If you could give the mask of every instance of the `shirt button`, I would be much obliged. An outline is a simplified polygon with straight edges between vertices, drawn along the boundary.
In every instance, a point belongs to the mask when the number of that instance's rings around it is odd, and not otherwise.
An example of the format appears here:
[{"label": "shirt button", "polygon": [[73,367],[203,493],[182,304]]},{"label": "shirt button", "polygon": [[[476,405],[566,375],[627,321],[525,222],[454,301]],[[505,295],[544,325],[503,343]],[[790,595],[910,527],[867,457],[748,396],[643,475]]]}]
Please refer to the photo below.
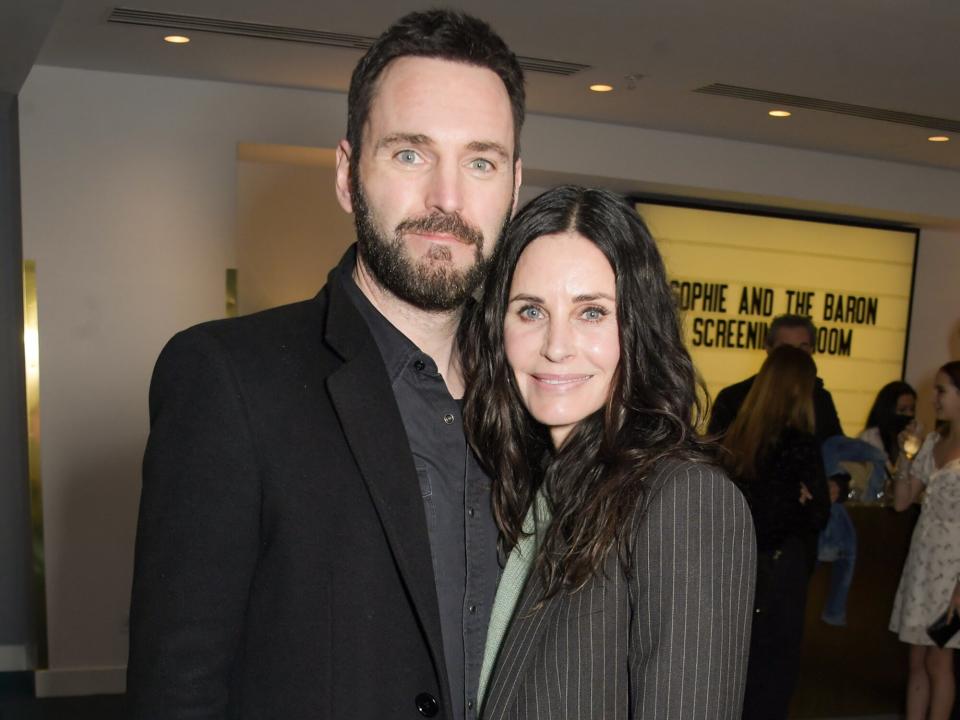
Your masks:
[{"label": "shirt button", "polygon": [[468,516],[472,518],[475,516],[475,510],[473,507],[469,507],[471,508],[468,508]]},{"label": "shirt button", "polygon": [[478,606],[472,605],[468,608],[470,614],[475,614]]},{"label": "shirt button", "polygon": [[472,711],[474,704],[473,700],[468,700],[467,704],[467,708]]},{"label": "shirt button", "polygon": [[417,359],[414,363],[414,368],[418,371],[423,371],[425,367],[425,363],[421,360]]},{"label": "shirt button", "polygon": [[448,413],[443,416],[443,420],[445,424],[449,425],[453,423],[455,419],[454,415],[450,413]]}]

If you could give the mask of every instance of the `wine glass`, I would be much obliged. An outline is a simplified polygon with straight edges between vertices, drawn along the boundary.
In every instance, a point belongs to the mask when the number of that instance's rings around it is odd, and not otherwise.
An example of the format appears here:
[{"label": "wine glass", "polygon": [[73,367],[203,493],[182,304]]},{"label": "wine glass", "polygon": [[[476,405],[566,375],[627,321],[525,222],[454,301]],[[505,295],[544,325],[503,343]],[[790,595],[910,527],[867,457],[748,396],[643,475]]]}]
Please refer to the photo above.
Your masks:
[{"label": "wine glass", "polygon": [[908,460],[913,459],[919,450],[922,444],[922,436],[921,438],[922,426],[918,420],[913,420],[907,426],[901,434],[901,447],[902,451]]}]

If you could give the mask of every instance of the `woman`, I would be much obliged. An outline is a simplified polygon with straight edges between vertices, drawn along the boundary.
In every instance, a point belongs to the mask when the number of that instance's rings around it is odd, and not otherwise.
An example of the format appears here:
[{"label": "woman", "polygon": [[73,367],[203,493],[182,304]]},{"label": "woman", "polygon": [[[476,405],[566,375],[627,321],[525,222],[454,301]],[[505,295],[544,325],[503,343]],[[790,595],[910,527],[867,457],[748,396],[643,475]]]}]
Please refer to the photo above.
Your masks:
[{"label": "woman", "polygon": [[[939,429],[927,436],[914,460],[910,460],[909,447],[903,452],[894,477],[894,506],[897,511],[907,510],[926,488],[920,513],[895,599],[890,626],[902,641],[910,645],[907,697],[907,720],[945,720],[949,718],[955,695],[953,668],[953,649],[960,647],[960,634],[954,635],[944,648],[936,647],[925,630],[943,613],[960,613],[960,360],[943,365],[936,375],[934,404]],[[907,445],[907,433],[900,437],[902,449]]]},{"label": "woman", "polygon": [[878,393],[868,415],[866,427],[858,438],[876,447],[885,451],[892,466],[896,464],[899,453],[898,436],[915,417],[916,392],[907,382],[895,381],[885,385]]},{"label": "woman", "polygon": [[816,558],[817,536],[829,517],[829,499],[819,444],[814,435],[813,387],[816,381],[816,367],[808,352],[784,344],[770,352],[724,440],[727,468],[746,491],[756,528],[758,555],[757,588],[743,716],[744,720],[785,718],[798,675],[807,587]]},{"label": "woman", "polygon": [[694,368],[683,343],[675,304],[656,245],[630,205],[610,192],[568,186],[553,189],[531,202],[516,216],[497,252],[481,306],[461,335],[469,385],[465,412],[472,445],[494,479],[493,505],[503,551],[509,555],[493,610],[481,683],[482,716],[489,720],[504,718],[739,718],[755,558],[752,524],[742,496],[718,469],[707,463],[691,423],[697,408]]}]

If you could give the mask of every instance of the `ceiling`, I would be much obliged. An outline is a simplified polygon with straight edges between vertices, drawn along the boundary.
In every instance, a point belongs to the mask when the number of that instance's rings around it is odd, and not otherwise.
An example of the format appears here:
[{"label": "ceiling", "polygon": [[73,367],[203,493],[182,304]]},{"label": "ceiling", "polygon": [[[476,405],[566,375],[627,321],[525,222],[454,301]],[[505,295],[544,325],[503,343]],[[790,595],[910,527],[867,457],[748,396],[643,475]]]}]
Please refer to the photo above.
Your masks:
[{"label": "ceiling", "polygon": [[0,93],[16,95],[19,91],[37,57],[48,31],[58,14],[62,0],[2,0],[0,7]]},{"label": "ceiling", "polygon": [[[590,67],[568,77],[528,72],[529,112],[847,154],[960,170],[960,134],[796,106],[790,119],[770,119],[771,103],[693,92],[710,84],[723,84],[950,120],[960,128],[960,4],[954,0],[724,0],[485,0],[466,0],[456,6],[490,21],[518,55],[577,63]],[[363,51],[305,43],[191,31],[192,43],[178,47],[162,42],[163,28],[107,22],[114,7],[373,37],[404,12],[431,4],[362,0],[338,3],[295,0],[128,0],[125,5],[97,0],[65,0],[38,57],[41,64],[339,91],[347,90],[350,72]],[[600,82],[615,85],[613,93],[591,93],[586,86]],[[951,142],[931,143],[927,136],[949,134]]]}]

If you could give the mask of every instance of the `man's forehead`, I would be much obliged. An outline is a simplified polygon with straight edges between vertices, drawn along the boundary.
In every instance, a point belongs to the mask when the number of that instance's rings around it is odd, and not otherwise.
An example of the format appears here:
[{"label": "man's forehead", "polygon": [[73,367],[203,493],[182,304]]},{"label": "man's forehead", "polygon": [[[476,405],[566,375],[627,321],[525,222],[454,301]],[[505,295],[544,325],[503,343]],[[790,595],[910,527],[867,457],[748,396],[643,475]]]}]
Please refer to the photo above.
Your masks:
[{"label": "man's forehead", "polygon": [[[442,128],[444,120],[455,121],[464,143],[489,145],[492,149],[500,147],[512,154],[514,142],[513,108],[503,80],[489,68],[452,60],[405,55],[390,62],[377,79],[370,101],[370,110],[363,130],[368,139],[380,143],[386,138],[399,135],[418,136],[437,142],[437,131]],[[378,137],[370,137],[373,124]],[[427,125],[433,125],[437,129],[431,134]]]},{"label": "man's forehead", "polygon": [[774,346],[786,344],[797,347],[804,346],[811,346],[813,341],[809,329],[804,326],[790,326],[777,328],[774,338]]}]

